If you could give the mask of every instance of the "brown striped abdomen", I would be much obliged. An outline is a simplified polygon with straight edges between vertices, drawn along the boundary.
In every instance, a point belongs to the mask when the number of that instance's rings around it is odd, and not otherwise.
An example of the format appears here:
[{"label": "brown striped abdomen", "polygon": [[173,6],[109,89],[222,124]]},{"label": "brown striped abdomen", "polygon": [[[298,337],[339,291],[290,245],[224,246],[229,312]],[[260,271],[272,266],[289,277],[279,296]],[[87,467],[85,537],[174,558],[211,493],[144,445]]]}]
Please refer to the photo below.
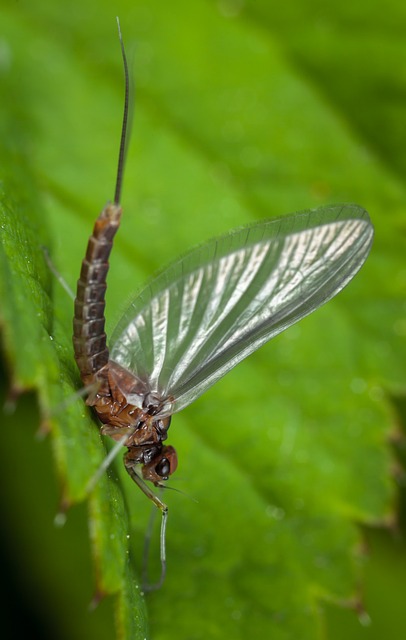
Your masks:
[{"label": "brown striped abdomen", "polygon": [[106,278],[109,267],[109,258],[113,243],[114,236],[119,226],[122,210],[119,205],[109,203],[103,210],[96,221],[93,232],[89,239],[85,257],[82,263],[81,273],[77,285],[73,326],[74,333],[73,340],[75,359],[79,368],[82,380],[86,385],[93,383],[98,373],[108,362],[109,356],[104,329],[105,321],[104,314],[105,304]]}]

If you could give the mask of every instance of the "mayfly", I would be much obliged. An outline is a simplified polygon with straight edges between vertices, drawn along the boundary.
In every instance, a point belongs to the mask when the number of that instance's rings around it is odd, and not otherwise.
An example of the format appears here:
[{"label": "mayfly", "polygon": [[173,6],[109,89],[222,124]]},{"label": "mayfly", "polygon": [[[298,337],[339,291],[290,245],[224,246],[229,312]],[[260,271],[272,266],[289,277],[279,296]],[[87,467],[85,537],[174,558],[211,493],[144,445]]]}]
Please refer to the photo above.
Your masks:
[{"label": "mayfly", "polygon": [[367,257],[373,240],[373,228],[366,211],[354,204],[328,206],[237,229],[194,250],[161,273],[132,301],[113,334],[108,348],[104,325],[106,279],[113,239],[119,227],[122,210],[120,201],[127,132],[129,83],[127,61],[120,29],[119,35],[125,75],[125,105],[114,202],[107,204],[97,219],[90,237],[77,286],[74,316],[74,352],[82,380],[89,393],[86,404],[92,406],[102,424],[101,432],[126,447],[124,465],[132,479],[162,512],[160,544],[161,564],[161,585],[165,574],[165,532],[168,508],[146,482],[160,488],[177,468],[176,449],[165,444],[172,415],[185,408],[242,360],[274,336],[312,312],[341,291],[360,269]]}]

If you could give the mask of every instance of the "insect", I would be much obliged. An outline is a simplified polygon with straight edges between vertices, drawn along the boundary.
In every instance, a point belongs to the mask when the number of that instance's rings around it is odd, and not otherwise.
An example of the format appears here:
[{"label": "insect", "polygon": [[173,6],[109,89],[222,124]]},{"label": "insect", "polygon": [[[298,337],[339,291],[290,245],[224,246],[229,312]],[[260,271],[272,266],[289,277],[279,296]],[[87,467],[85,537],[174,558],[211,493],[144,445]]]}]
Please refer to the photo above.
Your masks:
[{"label": "insect", "polygon": [[97,219],[90,237],[77,286],[74,316],[74,353],[83,383],[89,390],[87,401],[102,423],[101,432],[117,441],[118,447],[125,446],[124,465],[133,480],[161,511],[161,576],[158,586],[163,582],[166,568],[165,533],[168,509],[146,482],[160,488],[177,468],[176,449],[165,444],[172,415],[185,408],[243,359],[271,338],[310,313],[342,290],[360,269],[367,257],[373,240],[373,227],[366,212],[357,205],[333,205],[251,225],[213,240],[194,250],[164,271],[133,300],[113,333],[109,347],[104,329],[105,291],[109,257],[122,214],[120,200],[127,131],[129,82],[126,56],[119,26],[119,34],[125,74],[126,96],[114,202],[106,205]]}]

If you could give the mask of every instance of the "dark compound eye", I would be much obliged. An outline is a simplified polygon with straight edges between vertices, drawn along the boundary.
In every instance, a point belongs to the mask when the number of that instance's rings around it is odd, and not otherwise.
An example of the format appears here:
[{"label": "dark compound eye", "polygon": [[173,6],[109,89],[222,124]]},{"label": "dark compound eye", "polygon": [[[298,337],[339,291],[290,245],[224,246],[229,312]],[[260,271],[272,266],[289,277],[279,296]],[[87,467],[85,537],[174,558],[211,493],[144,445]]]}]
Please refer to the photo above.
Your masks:
[{"label": "dark compound eye", "polygon": [[156,473],[161,477],[168,477],[170,474],[170,464],[168,459],[166,458],[162,458],[155,468]]}]

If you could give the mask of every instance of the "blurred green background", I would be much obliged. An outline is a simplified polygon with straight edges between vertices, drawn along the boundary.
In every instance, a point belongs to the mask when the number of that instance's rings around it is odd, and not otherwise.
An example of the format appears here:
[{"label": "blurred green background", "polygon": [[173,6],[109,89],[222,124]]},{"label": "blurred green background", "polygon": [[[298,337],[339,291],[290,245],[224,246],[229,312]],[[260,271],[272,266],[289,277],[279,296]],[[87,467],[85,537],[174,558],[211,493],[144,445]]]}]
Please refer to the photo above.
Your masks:
[{"label": "blurred green background", "polygon": [[[7,400],[2,418],[0,479],[3,624],[10,638],[27,633],[33,638],[162,638],[321,638],[398,639],[406,637],[403,465],[404,454],[406,333],[405,200],[405,5],[399,1],[343,4],[305,0],[281,4],[267,0],[195,0],[111,2],[2,2],[0,6],[0,163],[2,234],[0,315],[3,338],[2,389]],[[259,351],[173,421],[169,440],[179,451],[180,467],[173,485],[188,495],[169,493],[168,578],[163,590],[141,599],[137,580],[149,507],[123,474],[120,459],[89,504],[85,500],[86,481],[105,453],[82,401],[51,416],[49,437],[36,438],[42,416],[80,386],[70,351],[71,302],[46,270],[41,245],[47,246],[58,269],[73,287],[94,217],[113,193],[122,104],[122,70],[114,16],[118,14],[136,82],[135,116],[123,191],[124,222],[116,243],[108,293],[108,327],[110,331],[130,295],[159,268],[192,246],[238,225],[328,203],[355,201],[369,210],[376,228],[376,240],[369,261],[351,286],[336,300]],[[64,527],[53,526],[62,498],[71,504]],[[159,570],[152,553],[151,572]]]}]

